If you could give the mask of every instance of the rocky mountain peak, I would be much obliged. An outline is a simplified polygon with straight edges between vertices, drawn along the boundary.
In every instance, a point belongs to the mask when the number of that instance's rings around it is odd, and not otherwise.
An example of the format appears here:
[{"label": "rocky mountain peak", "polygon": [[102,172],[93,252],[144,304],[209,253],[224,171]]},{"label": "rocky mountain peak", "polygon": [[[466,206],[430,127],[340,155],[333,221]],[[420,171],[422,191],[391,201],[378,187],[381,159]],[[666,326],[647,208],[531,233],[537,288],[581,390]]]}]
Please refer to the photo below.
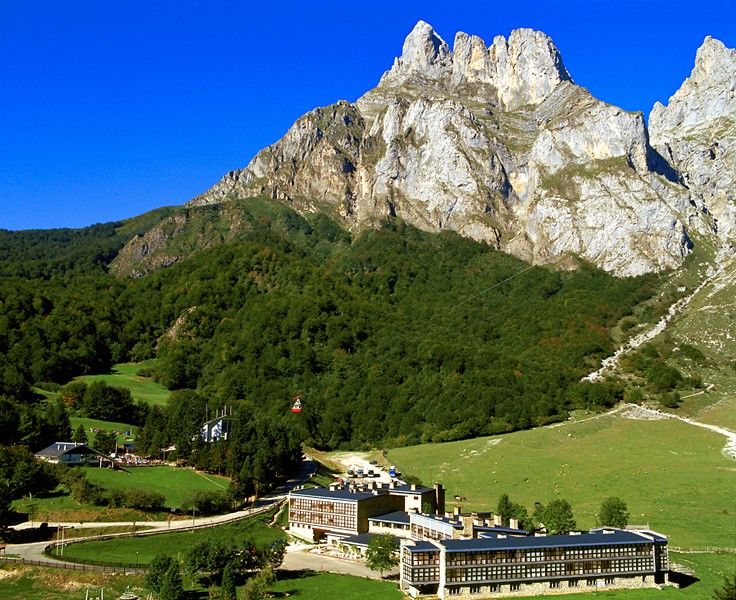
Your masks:
[{"label": "rocky mountain peak", "polygon": [[[571,256],[581,257],[612,273],[626,276],[678,267],[691,248],[689,230],[709,237],[714,227],[702,200],[693,197],[672,168],[672,154],[652,150],[643,114],[629,112],[599,100],[571,80],[556,46],[545,33],[529,29],[515,29],[508,38],[496,36],[490,46],[477,36],[457,32],[452,50],[429,24],[420,20],[405,40],[401,54],[375,87],[354,103],[341,102],[309,113],[295,123],[281,140],[259,152],[245,169],[233,173],[191,203],[195,205],[219,203],[238,197],[265,196],[279,200],[302,212],[327,212],[353,230],[380,225],[385,218],[396,217],[426,231],[452,230],[535,263],[574,264]],[[729,52],[707,39],[699,69],[710,72],[729,62]],[[729,87],[690,83],[701,90],[718,88],[718,102],[727,102]],[[716,114],[708,98],[697,111]],[[693,82],[716,80],[693,73]],[[720,156],[720,146],[706,152]]]},{"label": "rocky mountain peak", "polygon": [[736,50],[727,48],[722,42],[707,36],[696,54],[695,64],[691,74],[665,105],[656,102],[650,115],[650,137],[652,145],[677,169],[695,197],[701,202],[715,219],[719,236],[728,242],[727,248],[736,245],[736,151]]},{"label": "rocky mountain peak", "polygon": [[542,32],[530,29],[518,29],[513,31],[507,40],[502,36],[497,36],[489,50],[491,64],[495,71],[493,79],[499,95],[499,99],[506,110],[513,110],[525,105],[537,105],[547,98],[560,83],[571,79],[563,64],[559,51],[549,36]]},{"label": "rocky mountain peak", "polygon": [[675,94],[670,98],[667,107],[658,102],[654,106],[650,119],[652,135],[659,136],[668,130],[699,125],[704,122],[723,117],[732,119],[736,113],[736,50],[727,48],[721,41],[708,36],[698,50],[694,67],[690,75]]},{"label": "rocky mountain peak", "polygon": [[446,75],[451,67],[451,52],[449,46],[436,32],[431,25],[421,20],[415,26],[405,40],[401,56],[395,59],[392,69],[384,75],[383,80],[390,81],[407,79],[415,75],[432,79],[437,79]]}]

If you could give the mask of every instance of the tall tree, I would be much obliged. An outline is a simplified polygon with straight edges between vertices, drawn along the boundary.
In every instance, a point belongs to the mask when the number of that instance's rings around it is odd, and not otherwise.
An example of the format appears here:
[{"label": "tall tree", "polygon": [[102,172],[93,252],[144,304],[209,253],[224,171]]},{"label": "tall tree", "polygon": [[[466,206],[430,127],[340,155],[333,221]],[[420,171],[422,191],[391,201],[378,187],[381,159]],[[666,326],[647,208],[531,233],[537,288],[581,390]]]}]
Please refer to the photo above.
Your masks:
[{"label": "tall tree", "polygon": [[549,533],[554,534],[566,533],[575,529],[576,525],[571,505],[567,500],[554,500],[545,507],[542,514],[542,521]]},{"label": "tall tree", "polygon": [[159,600],[183,600],[184,594],[182,579],[178,562],[172,562],[162,580],[159,595]]},{"label": "tall tree", "polygon": [[618,497],[608,497],[601,504],[597,518],[599,524],[603,526],[608,526],[620,528],[625,528],[628,524],[630,515],[626,503]]},{"label": "tall tree", "polygon": [[384,572],[398,565],[397,545],[397,541],[395,537],[389,534],[380,534],[373,537],[369,542],[366,552],[366,565],[372,570],[379,571],[382,580]]},{"label": "tall tree", "polygon": [[85,426],[80,422],[72,435],[72,441],[78,443],[85,444],[89,444],[89,441]]},{"label": "tall tree", "polygon": [[223,572],[221,585],[220,600],[237,600],[237,595],[235,583],[235,570],[233,562],[228,563]]}]

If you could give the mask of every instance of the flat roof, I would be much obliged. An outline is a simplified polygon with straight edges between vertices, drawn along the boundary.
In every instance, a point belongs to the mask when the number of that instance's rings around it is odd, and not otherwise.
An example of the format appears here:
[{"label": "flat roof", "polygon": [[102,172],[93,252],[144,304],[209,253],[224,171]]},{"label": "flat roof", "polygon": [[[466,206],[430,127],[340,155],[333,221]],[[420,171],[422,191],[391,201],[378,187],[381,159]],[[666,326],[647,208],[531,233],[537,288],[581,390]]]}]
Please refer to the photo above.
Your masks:
[{"label": "flat roof", "polygon": [[370,492],[353,492],[344,489],[332,490],[325,488],[307,488],[299,490],[291,491],[289,496],[302,496],[326,499],[330,499],[355,502],[373,497],[377,495]]},{"label": "flat roof", "polygon": [[413,495],[411,494],[421,494],[434,491],[433,488],[424,487],[420,486],[416,486],[416,489],[411,489],[411,485],[401,485],[395,487],[391,489],[387,487],[382,488],[392,493]]},{"label": "flat roof", "polygon": [[[481,538],[465,540],[444,540],[440,542],[449,552],[483,551],[521,549],[559,547],[597,546],[620,545],[642,543],[653,543],[654,541],[637,532],[618,530],[611,530],[611,533],[595,532],[591,533],[528,537],[488,538]],[[657,541],[666,541],[665,537]]]},{"label": "flat roof", "polygon": [[502,526],[474,526],[474,529],[478,531],[484,533],[499,534],[521,535],[526,536],[529,532],[521,529]]},{"label": "flat roof", "polygon": [[407,525],[410,523],[410,517],[408,512],[402,511],[395,511],[387,514],[370,517],[369,516],[368,521],[391,523]]},{"label": "flat roof", "polygon": [[[362,546],[367,547],[369,543],[372,538],[376,537],[377,534],[367,533],[357,535],[349,536],[341,539],[340,543],[357,546]],[[398,548],[399,543],[395,537],[396,545]]]},{"label": "flat roof", "polygon": [[440,552],[439,548],[430,542],[422,540],[424,541],[417,541],[412,545],[405,545],[406,549],[412,552]]}]

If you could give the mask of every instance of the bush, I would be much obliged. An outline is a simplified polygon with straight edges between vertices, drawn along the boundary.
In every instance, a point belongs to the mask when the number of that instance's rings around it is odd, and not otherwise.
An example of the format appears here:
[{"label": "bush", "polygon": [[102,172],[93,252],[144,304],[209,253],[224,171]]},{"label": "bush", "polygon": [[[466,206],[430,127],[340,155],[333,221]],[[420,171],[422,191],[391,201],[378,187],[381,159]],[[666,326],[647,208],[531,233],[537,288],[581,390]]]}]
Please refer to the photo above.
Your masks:
[{"label": "bush", "polygon": [[196,490],[189,495],[182,503],[182,511],[187,512],[195,511],[201,515],[209,515],[227,512],[230,508],[230,496],[225,492],[202,490]]},{"label": "bush", "polygon": [[646,374],[647,382],[652,386],[655,391],[662,392],[673,390],[683,381],[683,377],[679,370],[663,363],[655,362],[648,367]]},{"label": "bush", "polygon": [[125,492],[123,504],[126,508],[130,508],[154,512],[163,510],[165,506],[165,496],[162,494],[142,489],[130,489]]}]

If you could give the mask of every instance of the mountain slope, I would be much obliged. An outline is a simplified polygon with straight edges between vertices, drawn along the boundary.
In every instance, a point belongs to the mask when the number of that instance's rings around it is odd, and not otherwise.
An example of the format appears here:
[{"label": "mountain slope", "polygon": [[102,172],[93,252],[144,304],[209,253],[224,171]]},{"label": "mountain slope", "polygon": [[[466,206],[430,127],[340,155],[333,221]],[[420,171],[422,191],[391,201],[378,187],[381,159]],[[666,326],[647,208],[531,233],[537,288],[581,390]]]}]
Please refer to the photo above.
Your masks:
[{"label": "mountain slope", "polygon": [[570,255],[579,256],[617,275],[631,275],[677,267],[690,250],[690,231],[708,237],[714,224],[698,207],[676,172],[650,147],[643,115],[624,111],[594,98],[571,79],[554,44],[544,33],[526,29],[515,30],[508,39],[498,36],[488,48],[479,37],[458,33],[452,49],[428,24],[420,21],[405,41],[402,53],[377,86],[354,103],[341,102],[309,112],[295,123],[281,140],[259,152],[245,169],[231,172],[210,190],[190,202],[194,206],[220,203],[234,198],[261,195],[286,202],[301,213],[326,211],[354,230],[370,227],[393,215],[427,231],[450,229],[536,263],[570,264]]}]

